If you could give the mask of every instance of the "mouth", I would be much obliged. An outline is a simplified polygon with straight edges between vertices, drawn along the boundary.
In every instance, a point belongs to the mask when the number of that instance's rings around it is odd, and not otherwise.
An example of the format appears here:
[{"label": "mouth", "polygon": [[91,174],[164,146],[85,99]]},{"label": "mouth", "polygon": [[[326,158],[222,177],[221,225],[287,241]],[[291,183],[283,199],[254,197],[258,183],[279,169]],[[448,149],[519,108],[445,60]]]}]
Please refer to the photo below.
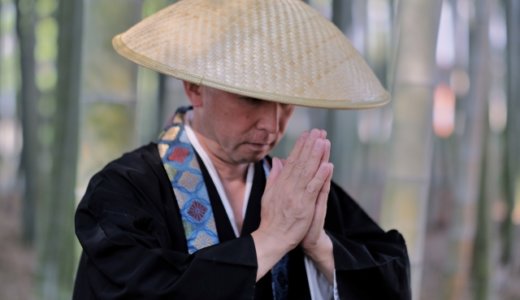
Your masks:
[{"label": "mouth", "polygon": [[260,143],[248,142],[244,144],[255,151],[267,151],[271,149],[272,143]]}]

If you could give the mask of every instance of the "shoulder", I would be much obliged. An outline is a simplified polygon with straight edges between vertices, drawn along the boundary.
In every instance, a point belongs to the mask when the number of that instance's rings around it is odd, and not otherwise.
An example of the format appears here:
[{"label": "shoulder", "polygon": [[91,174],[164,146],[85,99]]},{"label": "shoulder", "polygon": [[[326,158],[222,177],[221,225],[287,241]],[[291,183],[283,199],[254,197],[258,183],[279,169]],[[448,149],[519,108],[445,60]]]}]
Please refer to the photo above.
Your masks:
[{"label": "shoulder", "polygon": [[150,143],[140,147],[130,152],[125,153],[120,157],[107,164],[97,175],[107,174],[114,175],[118,174],[122,175],[126,175],[134,173],[141,174],[151,172],[162,164],[158,152],[156,143]]},{"label": "shoulder", "polygon": [[146,145],[125,154],[109,163],[100,171],[91,178],[85,194],[80,204],[79,208],[87,206],[91,209],[101,208],[105,208],[114,204],[123,202],[130,205],[137,205],[142,206],[155,199],[163,199],[168,190],[168,179],[164,169],[155,143],[151,143]]},{"label": "shoulder", "polygon": [[125,154],[107,164],[103,169],[93,176],[93,180],[98,178],[106,181],[110,179],[114,180],[119,179],[124,179],[128,183],[145,179],[156,176],[158,171],[162,169],[162,163],[157,150],[157,144],[151,142],[150,144],[143,146]]},{"label": "shoulder", "polygon": [[359,204],[351,197],[349,193],[336,183],[337,182],[332,181],[330,190],[329,195],[329,205],[335,206],[338,209],[346,210],[350,211],[355,210],[362,210]]},{"label": "shoulder", "polygon": [[378,225],[365,211],[356,200],[353,199],[345,190],[336,183],[332,182],[328,200],[327,216],[326,223],[333,228],[341,228],[345,233],[350,232],[354,232],[360,230],[368,230],[378,232],[384,232]]}]

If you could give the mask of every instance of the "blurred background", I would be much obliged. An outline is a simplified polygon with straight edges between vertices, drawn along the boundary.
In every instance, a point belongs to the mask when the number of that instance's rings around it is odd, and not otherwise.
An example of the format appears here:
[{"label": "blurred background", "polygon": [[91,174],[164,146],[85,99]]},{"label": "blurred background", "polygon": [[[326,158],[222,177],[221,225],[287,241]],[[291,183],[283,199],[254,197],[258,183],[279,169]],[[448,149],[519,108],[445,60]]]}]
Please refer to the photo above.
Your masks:
[{"label": "blurred background", "polygon": [[[520,299],[520,99],[520,0],[308,0],[310,4],[335,23],[350,39],[367,60],[392,95],[392,103],[381,109],[357,111],[334,111],[299,108],[291,122],[287,136],[275,152],[284,155],[300,132],[311,127],[326,128],[333,144],[332,159],[335,164],[335,178],[385,229],[396,228],[405,235],[411,256],[414,299]],[[74,236],[73,213],[91,176],[109,161],[134,148],[155,138],[166,120],[179,105],[187,104],[178,81],[134,65],[117,56],[111,47],[111,38],[144,17],[173,2],[164,0],[0,0],[0,299],[70,299],[80,248]]]}]

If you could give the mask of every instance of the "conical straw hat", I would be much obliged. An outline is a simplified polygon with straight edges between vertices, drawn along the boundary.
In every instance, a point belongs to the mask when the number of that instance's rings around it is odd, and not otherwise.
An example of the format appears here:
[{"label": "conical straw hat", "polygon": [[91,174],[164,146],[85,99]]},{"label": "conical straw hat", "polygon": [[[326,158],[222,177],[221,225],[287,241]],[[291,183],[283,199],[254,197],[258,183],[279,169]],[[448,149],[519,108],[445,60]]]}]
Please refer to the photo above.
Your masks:
[{"label": "conical straw hat", "polygon": [[388,103],[388,94],[361,56],[338,28],[301,0],[181,0],[145,19],[113,39],[113,45],[118,53],[138,64],[180,79],[242,95],[265,100],[312,107],[351,109],[375,107]]}]

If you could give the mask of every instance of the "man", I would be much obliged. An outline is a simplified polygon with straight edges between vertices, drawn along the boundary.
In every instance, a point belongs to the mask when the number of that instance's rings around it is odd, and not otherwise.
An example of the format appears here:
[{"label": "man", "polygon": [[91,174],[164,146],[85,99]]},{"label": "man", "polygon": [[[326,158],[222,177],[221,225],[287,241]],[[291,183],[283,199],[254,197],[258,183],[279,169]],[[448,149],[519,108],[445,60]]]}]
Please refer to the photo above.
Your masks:
[{"label": "man", "polygon": [[410,299],[409,264],[405,244],[399,232],[381,230],[344,191],[331,181],[333,168],[329,161],[330,143],[323,130],[315,129],[302,133],[286,160],[267,156],[282,137],[295,105],[337,108],[358,108],[378,106],[387,102],[386,93],[368,67],[339,30],[300,0],[183,0],[149,17],[114,39],[114,46],[120,54],[140,64],[184,80],[184,89],[192,107],[179,109],[157,142],[141,147],[112,162],[93,177],[76,213],[76,233],[83,248],[73,299]]}]

